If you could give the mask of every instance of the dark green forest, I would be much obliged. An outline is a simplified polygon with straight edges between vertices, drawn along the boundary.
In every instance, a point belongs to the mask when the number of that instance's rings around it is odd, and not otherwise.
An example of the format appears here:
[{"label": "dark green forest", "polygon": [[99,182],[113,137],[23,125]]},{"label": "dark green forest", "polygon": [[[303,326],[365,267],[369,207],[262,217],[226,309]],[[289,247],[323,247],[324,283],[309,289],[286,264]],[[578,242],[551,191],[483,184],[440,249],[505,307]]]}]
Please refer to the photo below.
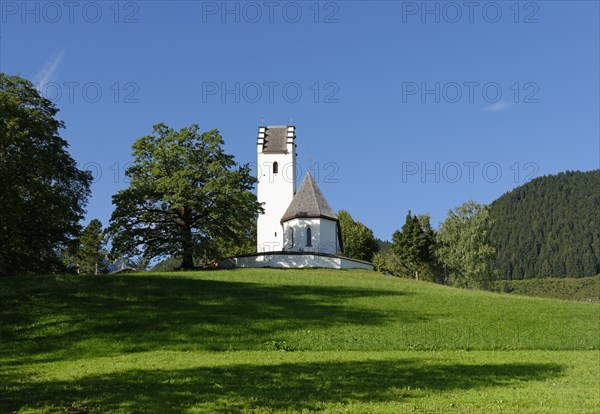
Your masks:
[{"label": "dark green forest", "polygon": [[497,250],[495,265],[500,279],[526,279],[540,277],[582,277],[600,274],[600,170],[585,172],[566,172],[555,175],[540,177],[503,195],[490,205],[490,212],[493,220],[491,236]]}]

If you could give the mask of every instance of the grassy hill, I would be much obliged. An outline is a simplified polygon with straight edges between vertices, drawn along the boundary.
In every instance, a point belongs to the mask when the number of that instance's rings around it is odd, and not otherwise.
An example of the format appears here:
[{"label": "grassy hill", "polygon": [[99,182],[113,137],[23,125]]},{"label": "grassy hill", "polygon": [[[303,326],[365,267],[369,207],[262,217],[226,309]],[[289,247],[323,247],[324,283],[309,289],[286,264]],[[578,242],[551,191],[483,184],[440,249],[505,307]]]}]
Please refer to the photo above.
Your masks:
[{"label": "grassy hill", "polygon": [[0,278],[0,412],[186,412],[342,412],[465,412],[597,412],[600,407],[600,305],[454,289],[422,282],[393,278],[365,271],[304,270],[241,270],[86,277],[65,276]]},{"label": "grassy hill", "polygon": [[533,296],[538,297],[546,297],[569,300],[573,300],[600,303],[600,275],[592,277],[580,278],[550,278],[501,281],[493,282],[492,290],[499,292],[504,292],[517,295]]}]

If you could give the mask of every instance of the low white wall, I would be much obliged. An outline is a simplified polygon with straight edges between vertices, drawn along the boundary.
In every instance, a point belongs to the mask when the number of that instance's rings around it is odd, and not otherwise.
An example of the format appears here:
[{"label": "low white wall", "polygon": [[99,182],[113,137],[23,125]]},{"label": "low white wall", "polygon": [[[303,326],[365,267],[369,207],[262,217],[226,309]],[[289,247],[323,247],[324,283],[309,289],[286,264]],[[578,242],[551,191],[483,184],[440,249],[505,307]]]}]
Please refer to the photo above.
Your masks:
[{"label": "low white wall", "polygon": [[373,266],[367,263],[341,257],[333,256],[326,256],[314,254],[273,254],[265,253],[249,256],[234,257],[230,259],[235,263],[235,267],[244,268],[258,268],[262,267],[285,268],[308,268],[312,267],[342,269],[362,269],[373,270]]},{"label": "low white wall", "polygon": [[371,264],[344,258],[340,258],[341,264],[341,269],[359,269],[374,270],[374,268]]}]

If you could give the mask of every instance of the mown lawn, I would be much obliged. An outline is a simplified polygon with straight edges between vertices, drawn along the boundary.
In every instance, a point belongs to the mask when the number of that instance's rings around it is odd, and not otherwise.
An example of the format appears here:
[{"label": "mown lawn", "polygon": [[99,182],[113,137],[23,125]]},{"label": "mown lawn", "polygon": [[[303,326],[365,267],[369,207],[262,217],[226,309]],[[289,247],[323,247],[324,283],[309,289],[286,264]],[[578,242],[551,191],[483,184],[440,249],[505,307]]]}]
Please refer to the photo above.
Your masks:
[{"label": "mown lawn", "polygon": [[297,270],[237,270],[226,271],[86,277],[20,277],[0,279],[0,412],[291,412],[314,411],[337,412],[533,412],[600,412],[600,305],[468,291],[394,278],[363,271]]}]

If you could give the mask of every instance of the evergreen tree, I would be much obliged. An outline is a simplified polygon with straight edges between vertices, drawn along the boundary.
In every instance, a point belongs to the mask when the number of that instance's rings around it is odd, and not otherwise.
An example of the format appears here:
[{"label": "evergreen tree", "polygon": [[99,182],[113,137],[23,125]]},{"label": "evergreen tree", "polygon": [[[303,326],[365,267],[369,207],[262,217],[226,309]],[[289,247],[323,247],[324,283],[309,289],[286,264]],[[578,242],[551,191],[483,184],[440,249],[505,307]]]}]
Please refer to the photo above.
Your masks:
[{"label": "evergreen tree", "polygon": [[93,219],[84,230],[80,238],[80,247],[77,255],[79,268],[79,273],[84,274],[93,274],[97,275],[101,273],[105,270],[105,262],[106,252],[104,249],[105,242],[101,223],[98,219]]},{"label": "evergreen tree", "polygon": [[540,277],[585,277],[600,273],[600,170],[585,172],[568,172],[537,178],[505,194],[490,205],[490,214],[493,219],[491,230],[491,237],[498,250],[493,264],[502,279],[522,279]]},{"label": "evergreen tree", "polygon": [[392,250],[398,257],[408,271],[417,279],[419,279],[419,273],[424,271],[428,263],[432,260],[435,243],[434,234],[429,222],[429,216],[425,215],[419,217],[412,215],[409,209],[405,222],[400,231],[395,231],[392,237],[393,242],[392,246]]},{"label": "evergreen tree", "polygon": [[376,241],[378,243],[379,249],[378,247],[379,252],[390,252],[391,250],[392,243],[390,241],[386,240],[382,240],[377,238]]}]

